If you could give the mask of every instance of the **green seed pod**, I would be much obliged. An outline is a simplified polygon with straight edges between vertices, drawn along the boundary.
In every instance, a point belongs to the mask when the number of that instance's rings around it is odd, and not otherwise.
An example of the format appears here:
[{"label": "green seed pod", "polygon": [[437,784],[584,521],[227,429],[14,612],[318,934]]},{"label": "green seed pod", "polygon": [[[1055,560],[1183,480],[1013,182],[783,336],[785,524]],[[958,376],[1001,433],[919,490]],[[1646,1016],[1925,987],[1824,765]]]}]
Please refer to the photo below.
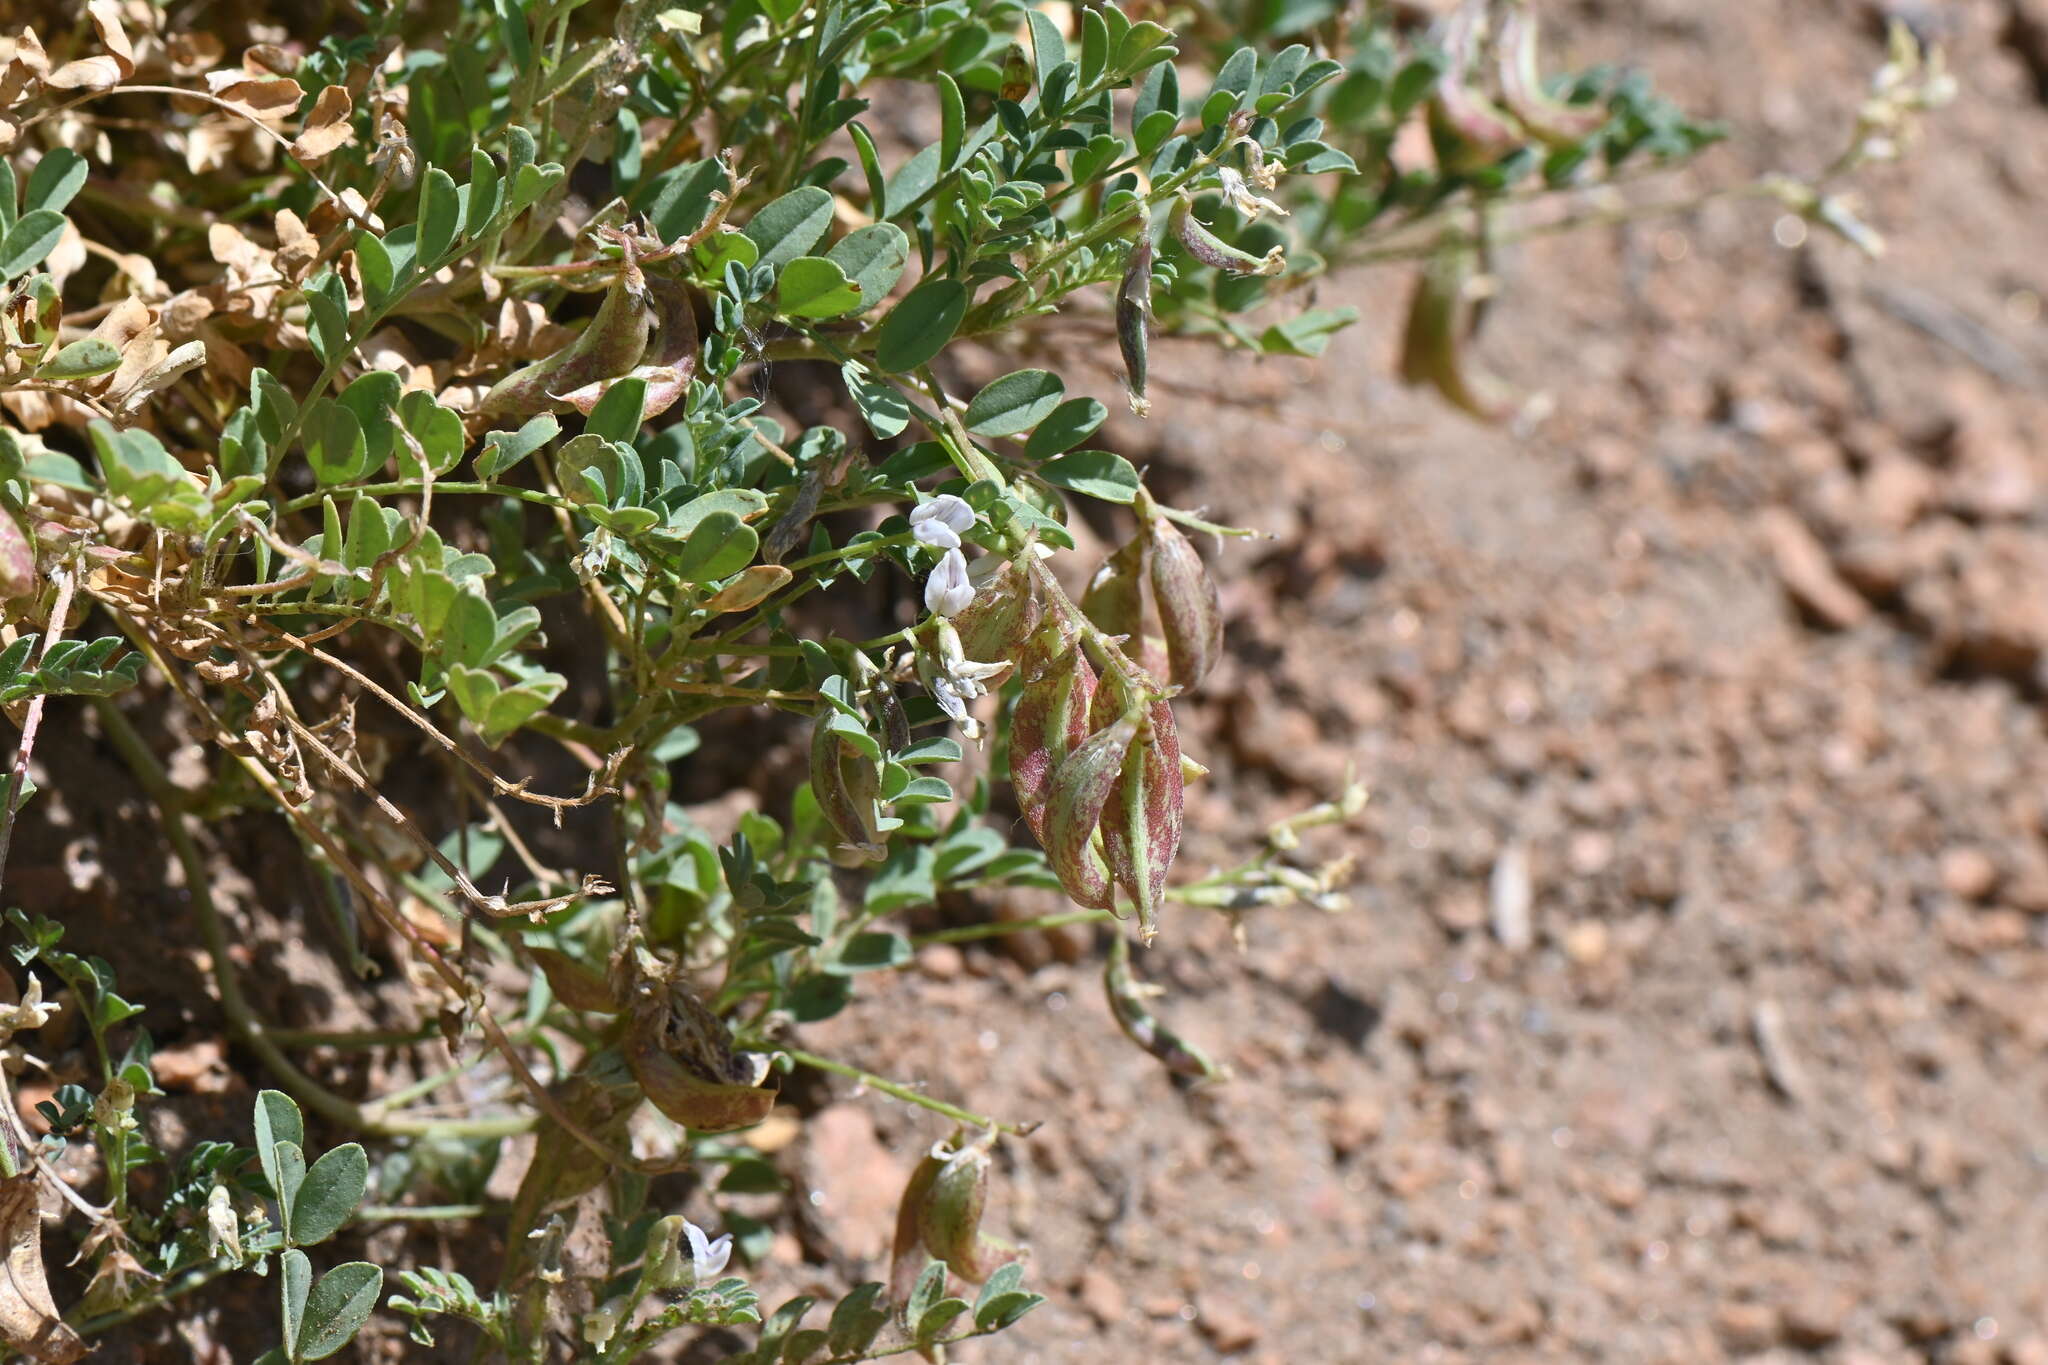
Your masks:
[{"label": "green seed pod", "polygon": [[1603,126],[1608,118],[1606,109],[1597,106],[1565,104],[1544,92],[1538,68],[1537,19],[1524,0],[1508,0],[1497,40],[1499,79],[1507,108],[1533,134],[1550,147],[1573,147]]},{"label": "green seed pod", "polygon": [[[946,1160],[929,1150],[909,1177],[899,1203],[892,1250],[889,1292],[891,1299],[899,1305],[907,1302],[924,1267],[923,1216],[931,1189]],[[956,1129],[955,1142],[961,1136]]]},{"label": "green seed pod", "polygon": [[556,998],[573,1009],[606,1014],[616,1013],[620,1006],[602,975],[558,950],[533,945],[528,950],[535,963],[541,970]]},{"label": "green seed pod", "polygon": [[1009,745],[1009,773],[1021,812],[1041,845],[1046,844],[1048,810],[1053,779],[1064,759],[1085,740],[1097,676],[1082,650],[1071,643],[1059,648],[1059,627],[1048,622],[1027,644],[1019,659],[1023,682],[1011,722]]},{"label": "green seed pod", "polygon": [[1263,257],[1254,256],[1224,242],[1193,216],[1186,199],[1177,202],[1170,221],[1170,228],[1186,249],[1198,262],[1232,274],[1262,276],[1278,276],[1286,266],[1283,247],[1275,246]]},{"label": "green seed pod", "polygon": [[1148,355],[1147,318],[1151,310],[1151,287],[1155,252],[1151,239],[1149,211],[1141,210],[1138,234],[1129,250],[1125,271],[1119,286],[1116,303],[1116,320],[1120,349],[1126,370],[1128,398],[1132,410],[1139,418],[1148,415],[1150,406],[1146,394]]},{"label": "green seed pod", "polygon": [[1412,385],[1429,383],[1449,402],[1482,421],[1497,423],[1510,417],[1518,405],[1497,380],[1467,365],[1462,355],[1467,306],[1466,293],[1476,252],[1471,243],[1451,241],[1427,263],[1417,281],[1405,328],[1400,364],[1401,379]]},{"label": "green seed pod", "polygon": [[811,785],[822,815],[843,842],[830,851],[834,862],[844,866],[861,866],[879,860],[887,854],[877,832],[879,783],[874,764],[831,728],[833,712],[829,710],[820,713],[813,727],[811,755]]},{"label": "green seed pod", "polygon": [[1144,538],[1150,541],[1149,579],[1160,616],[1171,681],[1184,688],[1192,688],[1209,672],[1222,653],[1223,625],[1217,590],[1192,542],[1167,517],[1154,513],[1144,522]]},{"label": "green seed pod", "polygon": [[1140,728],[1141,711],[1129,711],[1088,738],[1061,763],[1053,779],[1042,842],[1052,867],[1072,901],[1082,907],[1114,910],[1115,904],[1111,883],[1092,841]]},{"label": "green seed pod", "polygon": [[1177,1080],[1199,1083],[1225,1079],[1228,1072],[1151,1013],[1144,1002],[1144,993],[1158,988],[1144,987],[1134,978],[1130,965],[1128,941],[1120,935],[1113,939],[1104,972],[1105,993],[1110,1012],[1123,1032],[1138,1046],[1161,1062]]},{"label": "green seed pod", "polygon": [[983,1265],[980,1227],[986,1209],[991,1161],[985,1145],[976,1143],[954,1153],[942,1162],[923,1200],[920,1221],[921,1236],[929,1254],[945,1262],[950,1271],[972,1284],[982,1282],[993,1267]]}]

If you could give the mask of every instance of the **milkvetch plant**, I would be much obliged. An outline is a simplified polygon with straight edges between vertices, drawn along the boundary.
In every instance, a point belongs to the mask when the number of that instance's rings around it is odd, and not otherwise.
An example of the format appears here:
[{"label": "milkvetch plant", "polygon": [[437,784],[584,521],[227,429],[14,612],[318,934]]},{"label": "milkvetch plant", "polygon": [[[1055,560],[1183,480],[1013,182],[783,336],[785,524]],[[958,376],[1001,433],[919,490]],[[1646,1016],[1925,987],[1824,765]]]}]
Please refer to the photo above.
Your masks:
[{"label": "milkvetch plant", "polygon": [[[1035,1307],[1024,1254],[984,1228],[997,1147],[1053,1116],[983,1115],[804,1045],[804,1033],[918,948],[1070,922],[1112,925],[1103,989],[1117,1025],[1183,1085],[1226,1073],[1154,1008],[1121,925],[1149,945],[1184,907],[1247,922],[1262,907],[1342,908],[1349,862],[1308,858],[1303,833],[1357,814],[1357,785],[1270,829],[1253,857],[1199,878],[1176,874],[1186,785],[1205,776],[1176,719],[1227,646],[1205,542],[1248,534],[1162,500],[1107,436],[1110,408],[1032,360],[1091,330],[1133,413],[1157,410],[1152,337],[1198,333],[1249,353],[1314,355],[1354,313],[1298,306],[1303,286],[1338,261],[1422,258],[1401,372],[1476,414],[1508,413],[1463,355],[1475,278],[1517,213],[1692,154],[1715,138],[1628,76],[1543,73],[1527,4],[1472,2],[1422,34],[1320,3],[1186,11],[1198,35],[1231,28],[1254,40],[1220,50],[1118,9],[981,0],[748,0],[703,10],[634,0],[500,0],[440,12],[355,0],[324,30],[196,5],[90,0],[0,39],[0,690],[23,734],[0,801],[0,874],[48,701],[95,722],[158,812],[229,1028],[278,1088],[258,1096],[251,1148],[206,1143],[177,1164],[140,1137],[154,1048],[101,961],[68,953],[39,913],[12,915],[29,988],[1,1026],[28,1037],[48,1022],[41,980],[61,982],[89,1025],[99,1074],[59,1090],[0,1171],[16,1291],[0,1295],[0,1340],[35,1359],[73,1359],[91,1337],[239,1272],[276,1274],[278,1361],[335,1353],[385,1309],[423,1343],[453,1323],[502,1358],[629,1361],[689,1329],[747,1329],[741,1362],[852,1362],[996,1333]],[[763,1315],[746,1275],[771,1233],[727,1198],[785,1189],[775,1166],[726,1136],[764,1122],[795,1068],[846,1076],[951,1123],[904,1190],[889,1279],[859,1285],[810,1326],[808,1297]],[[406,972],[419,1027],[339,1036],[265,1021],[245,995],[201,825],[241,809],[274,814],[323,889],[350,968]],[[719,716],[783,712],[809,773],[789,798],[714,838],[678,799],[678,780],[733,759]],[[483,1218],[505,1248],[495,1278],[311,1257],[356,1221]],[[21,1198],[72,1140],[101,1153],[104,1204],[67,1191],[88,1225],[85,1302],[57,1310]],[[1886,151],[1943,92],[1938,65],[1899,45],[1840,166],[1768,191],[1823,223],[1850,224],[1831,179]],[[322,1083],[301,1053],[415,1046],[439,1036],[455,1064],[361,1101]],[[1015,887],[1061,891],[1072,911],[910,933],[910,911]],[[396,730],[480,818],[402,804],[433,785],[393,780]],[[208,745],[205,773],[173,781],[151,740],[166,709]],[[1073,515],[1105,503],[1121,540],[1102,565],[1074,566]],[[482,1201],[502,1142],[535,1135],[510,1208]],[[657,1176],[692,1170],[713,1212],[692,1223]],[[551,844],[522,832],[521,805],[578,831]],[[1402,130],[1423,127],[1429,164],[1396,164]],[[355,1135],[313,1159],[308,1128]]]}]

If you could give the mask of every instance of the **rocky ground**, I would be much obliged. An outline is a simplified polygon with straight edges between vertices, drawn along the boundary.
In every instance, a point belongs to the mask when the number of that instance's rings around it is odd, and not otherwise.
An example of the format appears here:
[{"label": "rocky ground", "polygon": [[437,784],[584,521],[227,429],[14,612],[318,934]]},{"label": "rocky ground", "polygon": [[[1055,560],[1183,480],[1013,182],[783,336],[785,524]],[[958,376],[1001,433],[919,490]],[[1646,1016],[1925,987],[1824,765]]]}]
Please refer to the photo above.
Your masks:
[{"label": "rocky ground", "polygon": [[[2048,628],[2042,221],[2048,138],[2040,6],[1984,2],[1918,6],[1915,18],[1947,34],[1964,93],[1906,164],[1867,176],[1865,208],[1892,248],[1872,263],[1833,239],[1780,246],[1769,207],[1753,202],[1526,246],[1512,254],[1485,348],[1496,367],[1555,400],[1527,432],[1482,430],[1388,380],[1404,282],[1390,271],[1345,278],[1323,292],[1367,313],[1318,366],[1204,369],[1130,439],[1186,478],[1179,496],[1278,535],[1222,554],[1233,666],[1210,686],[1188,742],[1218,773],[1192,811],[1196,857],[1225,858],[1269,817],[1335,792],[1354,764],[1374,795],[1350,837],[1362,870],[1355,911],[1254,918],[1241,954],[1222,925],[1184,913],[1143,967],[1171,992],[1161,1007],[1236,1070],[1235,1084],[1189,1097],[1111,1035],[1089,960],[1076,965],[934,949],[894,1009],[853,1020],[833,1041],[981,1107],[1060,1118],[1012,1154],[1002,1218],[1029,1243],[1055,1302],[978,1360],[1609,1360],[2048,1361],[2048,803],[2041,689]],[[1693,183],[1823,163],[1837,147],[1881,42],[1873,5],[1580,4],[1563,30],[1576,57],[1643,54],[1661,85],[1734,128]],[[860,1193],[930,1129],[891,1104],[846,1097],[806,1139],[824,1222],[880,1244],[887,1210]]]}]

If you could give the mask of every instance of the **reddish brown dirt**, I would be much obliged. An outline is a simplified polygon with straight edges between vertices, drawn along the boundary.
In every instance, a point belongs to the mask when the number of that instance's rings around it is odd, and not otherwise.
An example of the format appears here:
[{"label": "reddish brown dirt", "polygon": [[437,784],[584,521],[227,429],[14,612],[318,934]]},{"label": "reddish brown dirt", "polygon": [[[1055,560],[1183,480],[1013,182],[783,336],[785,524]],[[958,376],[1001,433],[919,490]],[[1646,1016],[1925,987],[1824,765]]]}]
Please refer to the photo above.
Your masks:
[{"label": "reddish brown dirt", "polygon": [[[1221,555],[1233,658],[1187,731],[1216,776],[1192,810],[1192,865],[1239,850],[1271,815],[1332,794],[1353,763],[1374,792],[1354,838],[1363,876],[1352,913],[1254,916],[1242,955],[1222,925],[1185,911],[1141,966],[1170,991],[1160,1008],[1235,1068],[1235,1084],[1190,1098],[1113,1035],[1089,964],[1039,966],[941,952],[882,1009],[831,1030],[830,1045],[979,1108],[1052,1121],[1012,1154],[1000,1219],[1030,1244],[1048,1308],[973,1359],[1009,1362],[1611,1360],[2048,1361],[2048,806],[2041,692],[2048,554],[2041,217],[2048,121],[1993,2],[1920,7],[1950,32],[1964,94],[1910,160],[1862,181],[1892,250],[1873,264],[1832,239],[1784,250],[1758,202],[1517,249],[1485,347],[1498,368],[1555,396],[1555,411],[1524,437],[1477,427],[1388,381],[1403,280],[1383,271],[1324,289],[1368,315],[1318,366],[1154,365],[1180,383],[1131,442],[1186,479],[1175,495],[1278,536]],[[1881,50],[1869,7],[1842,4],[1582,5],[1564,35],[1575,57],[1644,54],[1660,85],[1733,126],[1693,183],[1826,161]],[[823,1226],[881,1226],[858,1184],[889,1165],[863,1127],[818,1170]],[[1490,928],[1490,877],[1511,846],[1528,851],[1534,942],[1514,952]],[[894,1151],[936,1135],[893,1103],[864,1099]]]}]

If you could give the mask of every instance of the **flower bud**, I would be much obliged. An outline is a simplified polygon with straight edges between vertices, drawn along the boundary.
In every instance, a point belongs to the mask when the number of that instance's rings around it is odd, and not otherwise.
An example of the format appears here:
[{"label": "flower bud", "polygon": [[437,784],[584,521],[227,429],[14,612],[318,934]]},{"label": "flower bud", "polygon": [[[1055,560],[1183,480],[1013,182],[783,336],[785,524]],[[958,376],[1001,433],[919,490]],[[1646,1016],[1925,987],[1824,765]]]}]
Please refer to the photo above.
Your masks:
[{"label": "flower bud", "polygon": [[1092,842],[1140,728],[1141,710],[1131,710],[1092,735],[1061,762],[1052,783],[1042,841],[1053,870],[1074,904],[1090,908],[1115,909],[1111,884]]},{"label": "flower bud", "polygon": [[1217,590],[1192,542],[1168,518],[1155,513],[1145,522],[1144,535],[1150,543],[1149,577],[1162,625],[1171,681],[1185,689],[1196,686],[1221,656],[1223,627]]}]

